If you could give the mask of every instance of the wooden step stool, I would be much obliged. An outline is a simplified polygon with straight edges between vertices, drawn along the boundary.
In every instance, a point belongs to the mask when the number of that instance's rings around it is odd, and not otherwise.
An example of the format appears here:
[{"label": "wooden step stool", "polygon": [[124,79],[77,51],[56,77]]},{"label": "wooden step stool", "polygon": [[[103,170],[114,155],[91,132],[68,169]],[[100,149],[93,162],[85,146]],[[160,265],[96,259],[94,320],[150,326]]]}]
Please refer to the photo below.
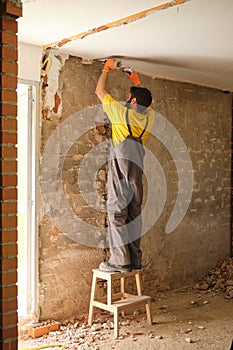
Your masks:
[{"label": "wooden step stool", "polygon": [[[117,339],[119,335],[119,313],[145,304],[146,308],[148,322],[151,326],[153,322],[151,314],[150,301],[151,297],[149,296],[142,295],[141,285],[140,280],[140,274],[141,270],[134,270],[128,273],[112,272],[114,273],[107,272],[97,269],[93,269],[93,274],[91,294],[89,312],[88,323],[91,327],[92,322],[93,314],[94,307],[100,308],[110,312],[114,314],[114,335]],[[132,277],[135,276],[137,291],[137,295],[130,294],[125,292],[125,277]],[[98,280],[106,280],[107,284],[107,296],[96,299],[96,290]],[[112,286],[114,280],[120,280],[120,293],[112,294]]]}]

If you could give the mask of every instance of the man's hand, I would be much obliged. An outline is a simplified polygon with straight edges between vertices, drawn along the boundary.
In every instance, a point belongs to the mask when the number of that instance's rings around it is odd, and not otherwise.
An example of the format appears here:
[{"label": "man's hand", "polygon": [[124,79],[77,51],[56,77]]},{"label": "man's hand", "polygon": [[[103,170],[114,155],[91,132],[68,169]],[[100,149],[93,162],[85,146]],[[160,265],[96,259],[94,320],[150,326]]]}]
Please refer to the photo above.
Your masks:
[{"label": "man's hand", "polygon": [[136,87],[137,86],[141,84],[137,71],[136,73],[136,71],[126,70],[125,71],[126,74]]},{"label": "man's hand", "polygon": [[114,70],[115,68],[115,60],[113,59],[108,59],[105,63],[105,64],[102,70],[103,72],[107,72],[107,74],[110,70]]},{"label": "man's hand", "polygon": [[100,76],[97,83],[96,90],[96,94],[100,100],[102,102],[106,94],[107,94],[106,89],[106,83],[108,78],[108,74],[107,73],[115,68],[115,60],[113,59],[108,59],[105,63]]}]

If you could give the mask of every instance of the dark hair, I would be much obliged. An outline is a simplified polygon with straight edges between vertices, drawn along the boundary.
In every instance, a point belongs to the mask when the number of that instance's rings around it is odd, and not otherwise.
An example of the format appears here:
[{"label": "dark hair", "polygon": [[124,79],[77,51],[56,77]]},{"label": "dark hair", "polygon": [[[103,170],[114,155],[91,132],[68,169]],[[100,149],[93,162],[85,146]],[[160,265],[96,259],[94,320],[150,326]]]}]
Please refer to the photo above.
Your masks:
[{"label": "dark hair", "polygon": [[[152,101],[152,96],[150,91],[146,88],[136,86],[132,86],[130,90],[132,97],[135,97],[139,106],[143,106],[147,108],[148,107],[151,105]],[[145,108],[144,109],[145,111]]]}]

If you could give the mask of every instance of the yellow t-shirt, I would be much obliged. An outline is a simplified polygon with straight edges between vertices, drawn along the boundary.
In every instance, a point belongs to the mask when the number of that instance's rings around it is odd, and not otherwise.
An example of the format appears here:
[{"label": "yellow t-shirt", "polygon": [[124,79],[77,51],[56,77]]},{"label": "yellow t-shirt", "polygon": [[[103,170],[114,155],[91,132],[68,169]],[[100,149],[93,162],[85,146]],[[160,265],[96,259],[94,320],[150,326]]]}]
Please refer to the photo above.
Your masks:
[{"label": "yellow t-shirt", "polygon": [[[117,101],[110,95],[106,94],[102,102],[104,112],[106,113],[112,125],[112,139],[114,147],[115,147],[125,140],[129,133],[126,121],[126,112],[127,108],[121,103]],[[139,137],[146,125],[146,116],[148,116],[148,125],[142,137],[142,144],[144,144],[149,134],[149,132],[154,122],[154,112],[152,108],[148,107],[145,112],[141,114],[134,110],[130,108],[128,112],[129,123],[131,127],[133,137]]]}]

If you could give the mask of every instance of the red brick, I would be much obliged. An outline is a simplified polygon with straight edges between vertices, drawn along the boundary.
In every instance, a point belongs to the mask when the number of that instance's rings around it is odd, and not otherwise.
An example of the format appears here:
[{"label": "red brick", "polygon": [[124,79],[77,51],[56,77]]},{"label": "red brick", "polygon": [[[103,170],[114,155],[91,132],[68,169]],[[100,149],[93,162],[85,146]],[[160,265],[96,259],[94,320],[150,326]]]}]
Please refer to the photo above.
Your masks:
[{"label": "red brick", "polygon": [[1,97],[2,101],[9,102],[17,102],[17,92],[14,90],[7,90],[5,89],[1,91]]},{"label": "red brick", "polygon": [[16,48],[13,48],[4,46],[3,48],[2,46],[2,57],[6,58],[4,59],[9,59],[17,61],[18,59],[18,52]]},{"label": "red brick", "polygon": [[15,201],[13,202],[1,202],[0,205],[1,210],[0,210],[2,214],[10,214],[17,213],[17,202]]},{"label": "red brick", "polygon": [[52,331],[57,331],[59,328],[59,323],[57,322],[49,325],[44,325],[42,326],[29,328],[28,333],[29,331],[29,335],[30,335],[34,338],[40,337],[46,334],[47,334]]},{"label": "red brick", "polygon": [[11,144],[17,144],[17,133],[13,133],[3,132],[2,135],[2,143]]},{"label": "red brick", "polygon": [[2,74],[2,87],[6,88],[10,88],[15,89],[17,88],[17,76],[13,77],[15,76],[10,76],[6,74]]},{"label": "red brick", "polygon": [[17,36],[16,34],[12,34],[7,32],[2,32],[2,42],[3,46],[4,44],[13,46],[17,47]]},{"label": "red brick", "polygon": [[4,59],[2,61],[2,72],[5,73],[17,74],[18,72],[18,66],[17,62],[8,61]]},{"label": "red brick", "polygon": [[5,31],[11,31],[15,33],[18,31],[18,22],[14,19],[6,18],[2,18],[2,30]]},{"label": "red brick", "polygon": [[18,120],[14,119],[1,118],[1,130],[4,131],[17,131],[17,121]]},{"label": "red brick", "polygon": [[13,327],[5,329],[2,330],[2,333],[3,339],[9,339],[16,338],[18,334],[18,331],[17,326],[13,326]]},{"label": "red brick", "polygon": [[9,200],[13,199],[13,200],[15,199],[16,201],[17,197],[17,189],[15,188],[3,188],[2,191],[2,198],[3,202],[5,200]]},{"label": "red brick", "polygon": [[6,14],[15,16],[17,18],[22,16],[22,7],[19,7],[17,6],[12,2],[7,1],[6,6]]},{"label": "red brick", "polygon": [[4,146],[2,146],[1,153],[2,153],[1,156],[3,158],[16,158],[17,156],[17,148],[13,146],[8,146],[10,147]]},{"label": "red brick", "polygon": [[2,186],[17,186],[17,175],[3,175],[2,178]]},{"label": "red brick", "polygon": [[1,304],[2,309],[2,313],[8,313],[8,312],[16,310],[18,305],[17,304],[17,298],[14,298],[16,299],[2,301]]},{"label": "red brick", "polygon": [[3,271],[17,269],[17,257],[11,257],[13,258],[8,258],[2,259],[2,269]]},{"label": "red brick", "polygon": [[17,314],[16,312],[8,315],[3,315],[2,319],[2,323],[3,327],[11,325],[16,325],[17,323]]},{"label": "red brick", "polygon": [[3,229],[12,228],[16,228],[17,226],[17,216],[2,216],[1,219],[1,228]]},{"label": "red brick", "polygon": [[2,248],[2,258],[8,257],[11,256],[17,256],[17,251],[18,251],[16,242],[15,244],[3,245]]},{"label": "red brick", "polygon": [[4,229],[1,233],[1,235],[2,241],[1,239],[2,244],[7,243],[17,242],[17,237],[18,235],[17,230],[4,231]]},{"label": "red brick", "polygon": [[16,340],[12,340],[8,342],[4,342],[2,349],[3,350],[17,350],[18,348],[18,343],[17,338]]},{"label": "red brick", "polygon": [[17,271],[13,271],[6,273],[2,273],[1,276],[1,284],[4,285],[8,285],[17,283]]},{"label": "red brick", "polygon": [[11,340],[10,342],[6,341],[8,342],[4,342],[2,345],[2,350],[12,350],[11,345]]},{"label": "red brick", "polygon": [[17,107],[16,103],[15,105],[7,103],[2,103],[1,107],[2,111],[1,110],[2,116],[17,116]]},{"label": "red brick", "polygon": [[17,171],[17,162],[16,160],[8,161],[3,160],[1,164],[2,164],[2,170],[1,168],[2,173],[12,172],[16,173]]},{"label": "red brick", "polygon": [[2,290],[2,300],[10,298],[17,298],[17,294],[18,290],[16,284],[15,286],[3,287]]}]

